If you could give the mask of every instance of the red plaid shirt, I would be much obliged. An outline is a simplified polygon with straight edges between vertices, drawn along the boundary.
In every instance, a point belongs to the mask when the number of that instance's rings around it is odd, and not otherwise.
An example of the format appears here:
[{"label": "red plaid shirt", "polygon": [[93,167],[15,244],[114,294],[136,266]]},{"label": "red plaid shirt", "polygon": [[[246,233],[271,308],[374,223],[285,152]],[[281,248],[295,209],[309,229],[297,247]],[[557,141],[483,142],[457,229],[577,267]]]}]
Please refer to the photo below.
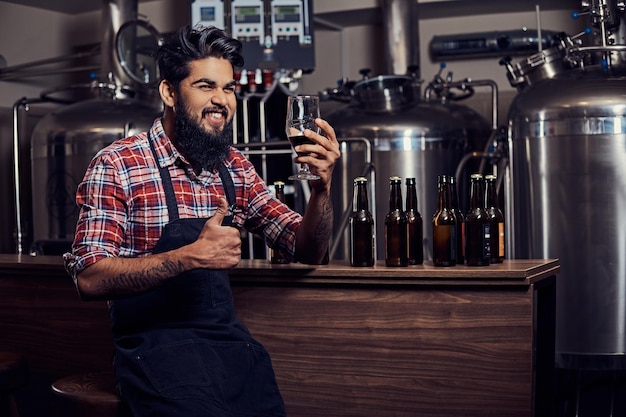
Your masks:
[{"label": "red plaid shirt", "polygon": [[[218,173],[204,171],[197,175],[165,134],[159,117],[148,132],[116,141],[99,152],[90,163],[83,180],[78,186],[76,200],[80,210],[72,252],[65,256],[66,268],[74,278],[86,267],[106,257],[135,257],[149,255],[155,246],[169,217],[160,175],[149,145],[149,137],[153,142],[161,167],[168,167],[178,204],[179,218],[211,218],[215,213],[220,197],[225,197],[225,191]],[[295,232],[302,220],[301,216],[277,200],[257,173],[250,161],[236,149],[232,148],[225,163],[229,170],[235,186],[237,211],[234,216],[233,223],[253,233],[263,236],[268,246],[279,249],[293,261],[295,249]]]}]

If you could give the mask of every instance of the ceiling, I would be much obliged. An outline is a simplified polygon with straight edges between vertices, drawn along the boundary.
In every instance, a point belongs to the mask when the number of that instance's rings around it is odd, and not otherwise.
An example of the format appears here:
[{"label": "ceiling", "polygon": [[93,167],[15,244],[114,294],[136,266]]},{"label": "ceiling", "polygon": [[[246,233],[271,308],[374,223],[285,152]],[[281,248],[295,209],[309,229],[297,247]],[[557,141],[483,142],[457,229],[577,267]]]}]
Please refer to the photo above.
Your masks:
[{"label": "ceiling", "polygon": [[[580,6],[580,0],[535,0],[531,2],[527,0],[485,0],[469,2],[455,1],[421,0],[425,4],[420,4],[420,17],[429,17],[421,13],[423,9],[426,14],[443,15],[451,15],[461,16],[467,14],[477,14],[499,12],[513,12],[530,9],[529,3],[540,5],[543,10],[570,8],[577,10]],[[0,0],[0,6],[3,2],[23,5],[67,14],[76,14],[98,10],[102,8],[103,0]],[[137,0],[141,3],[155,0]]]},{"label": "ceiling", "polygon": [[[0,4],[4,2],[9,3],[38,8],[46,10],[58,12],[66,14],[76,14],[100,10],[102,7],[102,0],[0,0]],[[152,0],[137,0],[140,2],[146,2]]]}]

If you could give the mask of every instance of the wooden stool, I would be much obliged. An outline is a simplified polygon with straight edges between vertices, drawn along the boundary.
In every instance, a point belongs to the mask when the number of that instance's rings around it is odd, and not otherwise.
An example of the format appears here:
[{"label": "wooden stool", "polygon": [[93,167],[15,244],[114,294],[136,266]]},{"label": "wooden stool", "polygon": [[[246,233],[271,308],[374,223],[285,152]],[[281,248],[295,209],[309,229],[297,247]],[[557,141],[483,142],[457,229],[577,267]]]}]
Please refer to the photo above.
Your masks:
[{"label": "wooden stool", "polygon": [[18,389],[25,385],[28,379],[28,368],[24,357],[16,353],[0,351],[0,416],[6,416],[15,417],[19,416],[13,393]]},{"label": "wooden stool", "polygon": [[121,400],[117,394],[115,387],[114,377],[112,372],[92,372],[89,373],[73,375],[56,380],[52,385],[53,392],[59,396],[64,404],[69,409],[64,411],[68,417],[119,417],[123,415]]}]

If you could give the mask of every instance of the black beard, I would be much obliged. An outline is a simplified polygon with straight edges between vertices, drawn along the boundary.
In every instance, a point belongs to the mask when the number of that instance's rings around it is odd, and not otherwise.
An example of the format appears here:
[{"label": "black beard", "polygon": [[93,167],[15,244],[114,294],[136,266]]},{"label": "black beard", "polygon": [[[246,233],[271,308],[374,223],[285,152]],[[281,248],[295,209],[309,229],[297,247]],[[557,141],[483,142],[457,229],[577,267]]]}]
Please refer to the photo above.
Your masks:
[{"label": "black beard", "polygon": [[205,169],[214,172],[218,166],[226,159],[229,154],[233,136],[232,127],[232,120],[227,123],[222,130],[214,134],[206,131],[202,126],[192,119],[186,107],[181,103],[177,103],[177,108],[180,109],[176,114],[175,121],[175,129],[176,147],[185,157],[194,169]]}]

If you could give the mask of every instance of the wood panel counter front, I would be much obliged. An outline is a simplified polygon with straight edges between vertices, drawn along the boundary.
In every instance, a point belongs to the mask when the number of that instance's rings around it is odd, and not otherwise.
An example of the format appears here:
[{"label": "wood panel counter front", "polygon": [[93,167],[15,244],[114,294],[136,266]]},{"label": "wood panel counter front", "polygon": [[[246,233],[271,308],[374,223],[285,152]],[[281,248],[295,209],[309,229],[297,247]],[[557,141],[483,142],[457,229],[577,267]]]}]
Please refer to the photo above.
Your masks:
[{"label": "wood panel counter front", "polygon": [[[424,265],[389,269],[381,263],[369,268],[353,268],[339,261],[321,267],[298,264],[270,265],[264,260],[244,260],[230,273],[238,316],[271,354],[289,417],[512,416],[549,416],[553,414],[554,312],[556,275],[560,267],[557,260],[510,260],[486,267],[466,267],[435,268],[428,260]],[[29,357],[35,383],[75,373],[110,368],[111,352],[110,324],[104,302],[81,302],[59,258],[0,255],[0,349],[20,351]]]}]

